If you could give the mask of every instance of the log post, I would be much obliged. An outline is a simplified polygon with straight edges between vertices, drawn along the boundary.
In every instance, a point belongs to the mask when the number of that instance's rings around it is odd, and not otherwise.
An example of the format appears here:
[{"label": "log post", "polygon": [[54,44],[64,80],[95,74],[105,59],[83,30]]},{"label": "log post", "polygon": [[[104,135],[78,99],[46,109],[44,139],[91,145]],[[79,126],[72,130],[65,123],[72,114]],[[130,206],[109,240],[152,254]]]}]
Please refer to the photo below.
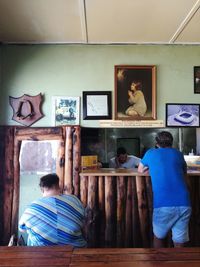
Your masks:
[{"label": "log post", "polygon": [[153,239],[152,222],[153,205],[153,196],[152,189],[151,178],[148,176],[145,177],[146,187],[146,191],[148,207],[149,217],[148,222],[149,220],[149,235],[150,245],[152,248],[153,244]]},{"label": "log post", "polygon": [[105,237],[105,247],[116,247],[116,209],[115,196],[116,188],[114,185],[114,181],[112,176],[105,176],[105,218],[106,222]]},{"label": "log post", "polygon": [[142,242],[140,226],[139,218],[138,201],[137,197],[136,180],[136,176],[132,177],[132,233],[133,247],[142,247]]},{"label": "log post", "polygon": [[2,153],[4,149],[4,157],[1,157],[2,163],[4,163],[0,166],[2,166],[1,171],[3,177],[2,192],[2,197],[3,199],[1,212],[2,210],[2,216],[1,218],[2,222],[2,226],[1,239],[2,245],[8,245],[9,240],[11,236],[11,232],[12,210],[13,191],[14,179],[14,166],[13,162],[14,148],[14,128],[10,127],[7,127],[2,129],[5,131],[1,134],[3,134],[1,141],[3,141],[2,146]]},{"label": "log post", "polygon": [[80,180],[79,176],[81,161],[81,140],[80,131],[80,127],[76,126],[78,127],[74,127],[73,132],[73,180],[74,194],[78,197],[80,197]]},{"label": "log post", "polygon": [[117,247],[124,247],[125,243],[125,238],[124,240],[125,234],[125,219],[124,221],[125,216],[126,198],[126,191],[125,182],[125,178],[124,176],[115,177],[117,178]]},{"label": "log post", "polygon": [[66,127],[66,132],[65,149],[65,164],[64,181],[64,193],[72,194],[73,193],[73,189],[72,168],[73,164],[72,159],[73,161],[72,152],[72,135],[73,137],[72,131],[72,127]]},{"label": "log post", "polygon": [[141,176],[136,176],[136,183],[138,202],[139,217],[141,233],[143,243],[143,247],[149,247],[150,242],[149,241],[149,236],[148,232],[149,230],[148,215],[148,211],[147,198],[146,194],[145,177]]},{"label": "log post", "polygon": [[96,234],[96,225],[98,218],[97,199],[97,192],[98,194],[97,188],[98,184],[97,183],[97,177],[93,176],[89,176],[88,179],[88,204],[86,209],[87,217],[87,235],[88,247],[94,247],[96,246],[97,238],[99,238]]},{"label": "log post", "polygon": [[125,240],[125,247],[131,247],[132,241],[132,177],[127,177],[127,187],[126,204],[126,223]]},{"label": "log post", "polygon": [[98,230],[99,240],[99,246],[102,247],[104,246],[105,240],[105,180],[103,176],[99,176],[98,179],[98,187],[99,209],[99,219],[98,224],[99,232]]},{"label": "log post", "polygon": [[82,176],[80,179],[80,199],[84,206],[85,207],[87,206],[88,190],[88,176]]}]

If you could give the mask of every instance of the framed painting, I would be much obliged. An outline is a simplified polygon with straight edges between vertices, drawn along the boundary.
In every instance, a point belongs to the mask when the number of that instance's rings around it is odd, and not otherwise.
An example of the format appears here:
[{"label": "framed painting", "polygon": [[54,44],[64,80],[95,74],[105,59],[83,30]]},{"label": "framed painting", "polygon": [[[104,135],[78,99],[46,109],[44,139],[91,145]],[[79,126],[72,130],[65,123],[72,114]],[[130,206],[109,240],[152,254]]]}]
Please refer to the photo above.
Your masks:
[{"label": "framed painting", "polygon": [[170,104],[166,104],[166,127],[199,127],[200,105],[198,104],[194,104],[176,103],[168,103]]},{"label": "framed painting", "polygon": [[53,98],[52,96],[53,106],[53,124],[54,126],[65,125],[79,125],[79,120],[80,114],[79,116],[80,108],[80,97],[74,97],[58,96],[54,96]]},{"label": "framed painting", "polygon": [[156,120],[156,66],[152,65],[143,66],[121,65],[116,65],[115,68],[115,119],[120,120]]},{"label": "framed painting", "polygon": [[84,91],[83,94],[83,119],[86,120],[99,120],[103,119],[103,120],[112,118],[112,109],[111,92],[109,91]]},{"label": "framed painting", "polygon": [[200,94],[200,66],[195,66],[194,69],[194,93],[199,94]]}]

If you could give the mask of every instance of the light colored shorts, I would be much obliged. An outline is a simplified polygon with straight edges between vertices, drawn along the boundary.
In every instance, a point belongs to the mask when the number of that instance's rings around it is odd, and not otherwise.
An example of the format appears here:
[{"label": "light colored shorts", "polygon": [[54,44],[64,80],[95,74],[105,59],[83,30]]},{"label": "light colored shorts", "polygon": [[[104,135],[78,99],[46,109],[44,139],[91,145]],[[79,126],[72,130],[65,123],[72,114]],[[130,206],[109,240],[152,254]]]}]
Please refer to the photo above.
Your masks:
[{"label": "light colored shorts", "polygon": [[174,243],[184,243],[189,241],[189,235],[188,230],[189,222],[191,214],[191,207],[187,207],[181,206],[179,207],[168,207],[154,208],[153,213],[153,232],[155,236],[159,239],[161,239],[165,238],[170,230],[172,230],[172,239]]}]

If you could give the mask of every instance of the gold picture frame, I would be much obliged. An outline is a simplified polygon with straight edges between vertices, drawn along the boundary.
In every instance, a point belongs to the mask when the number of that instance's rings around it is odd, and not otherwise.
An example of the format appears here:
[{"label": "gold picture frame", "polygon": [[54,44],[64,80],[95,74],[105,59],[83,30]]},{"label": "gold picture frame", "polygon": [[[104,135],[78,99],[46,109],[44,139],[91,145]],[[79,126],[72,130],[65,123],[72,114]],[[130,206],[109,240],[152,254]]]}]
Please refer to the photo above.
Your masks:
[{"label": "gold picture frame", "polygon": [[116,65],[115,68],[115,120],[156,120],[156,65],[147,65],[143,66],[133,65]]}]

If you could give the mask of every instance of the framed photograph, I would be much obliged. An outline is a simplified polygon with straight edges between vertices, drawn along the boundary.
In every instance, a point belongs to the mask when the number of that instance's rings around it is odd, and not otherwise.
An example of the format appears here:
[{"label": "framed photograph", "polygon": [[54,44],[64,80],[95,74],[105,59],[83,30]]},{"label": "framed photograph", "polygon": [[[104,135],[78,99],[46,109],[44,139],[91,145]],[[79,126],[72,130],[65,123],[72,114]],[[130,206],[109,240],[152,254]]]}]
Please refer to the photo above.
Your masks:
[{"label": "framed photograph", "polygon": [[116,65],[115,68],[115,119],[122,120],[156,120],[156,66],[152,65],[142,66],[120,65]]},{"label": "framed photograph", "polygon": [[188,104],[180,103],[176,104],[172,103],[174,104],[166,104],[166,126],[169,127],[199,127],[200,106],[199,104]]},{"label": "framed photograph", "polygon": [[80,103],[80,97],[74,97],[58,96],[54,96],[53,98],[52,96],[53,108],[53,124],[54,126],[65,125],[79,125],[79,121]]},{"label": "framed photograph", "polygon": [[195,66],[194,69],[194,93],[200,94],[200,66]]},{"label": "framed photograph", "polygon": [[83,92],[83,119],[88,120],[99,120],[104,119],[102,120],[108,119],[112,119],[112,109],[111,92],[109,91],[87,91]]}]

